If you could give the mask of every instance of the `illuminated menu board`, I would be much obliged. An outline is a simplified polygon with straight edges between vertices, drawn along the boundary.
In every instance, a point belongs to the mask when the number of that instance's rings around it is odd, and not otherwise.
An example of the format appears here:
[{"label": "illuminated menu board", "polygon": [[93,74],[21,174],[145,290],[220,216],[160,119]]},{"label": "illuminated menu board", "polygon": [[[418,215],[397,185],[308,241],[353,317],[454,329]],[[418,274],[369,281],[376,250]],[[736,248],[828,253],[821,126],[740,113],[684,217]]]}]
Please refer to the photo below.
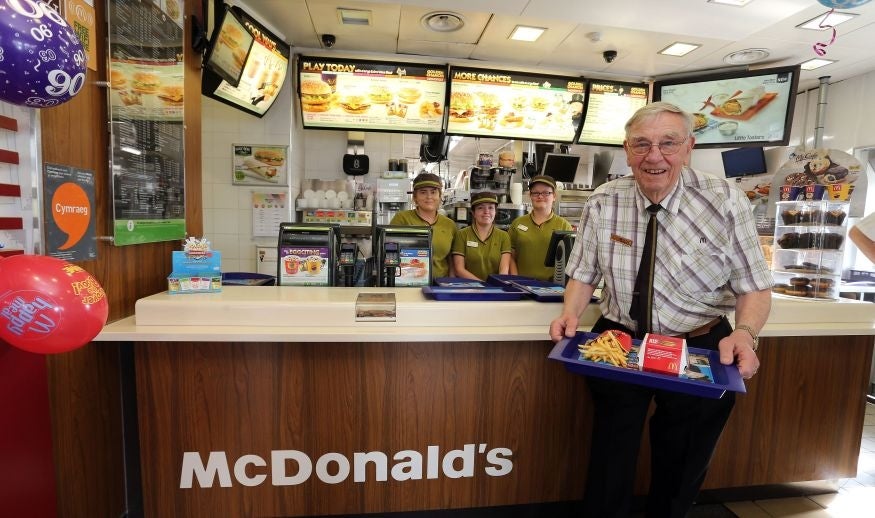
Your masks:
[{"label": "illuminated menu board", "polygon": [[694,133],[697,147],[735,147],[773,145],[788,145],[800,70],[797,66],[726,73],[654,83],[654,100],[669,101],[694,115]]},{"label": "illuminated menu board", "polygon": [[369,61],[300,56],[298,63],[298,97],[304,129],[334,129],[420,133],[439,133],[442,129],[446,97],[447,66],[422,64]]},{"label": "illuminated menu board", "polygon": [[622,146],[625,139],[625,124],[635,111],[647,104],[649,95],[649,87],[642,84],[594,80],[590,80],[588,87],[588,92],[583,125],[577,142],[581,144],[608,145]]},{"label": "illuminated menu board", "polygon": [[501,138],[514,138],[564,143],[573,143],[579,124],[579,109],[576,118],[573,103],[579,105],[585,88],[583,78],[540,75],[516,72],[452,67],[450,74],[450,91],[447,134]]}]

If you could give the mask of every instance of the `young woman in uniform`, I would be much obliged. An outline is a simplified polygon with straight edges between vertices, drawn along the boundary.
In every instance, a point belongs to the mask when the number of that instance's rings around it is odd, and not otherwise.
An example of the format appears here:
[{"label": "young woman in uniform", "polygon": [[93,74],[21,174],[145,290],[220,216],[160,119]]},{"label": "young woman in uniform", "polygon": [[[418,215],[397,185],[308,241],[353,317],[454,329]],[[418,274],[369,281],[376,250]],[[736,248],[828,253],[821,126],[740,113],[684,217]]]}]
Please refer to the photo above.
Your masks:
[{"label": "young woman in uniform", "polygon": [[479,192],[472,195],[471,202],[473,221],[471,225],[458,231],[453,244],[452,250],[456,276],[463,278],[485,280],[491,274],[508,274],[510,270],[511,256],[511,247],[508,233],[493,226],[498,202],[495,194],[487,192]]},{"label": "young woman in uniform", "polygon": [[554,230],[573,230],[571,225],[567,220],[553,213],[553,203],[555,199],[556,183],[551,176],[539,175],[532,178],[529,184],[529,194],[532,204],[532,212],[515,219],[507,229],[511,240],[513,260],[511,264],[510,273],[547,281],[553,278],[553,269],[544,265],[549,243]]}]

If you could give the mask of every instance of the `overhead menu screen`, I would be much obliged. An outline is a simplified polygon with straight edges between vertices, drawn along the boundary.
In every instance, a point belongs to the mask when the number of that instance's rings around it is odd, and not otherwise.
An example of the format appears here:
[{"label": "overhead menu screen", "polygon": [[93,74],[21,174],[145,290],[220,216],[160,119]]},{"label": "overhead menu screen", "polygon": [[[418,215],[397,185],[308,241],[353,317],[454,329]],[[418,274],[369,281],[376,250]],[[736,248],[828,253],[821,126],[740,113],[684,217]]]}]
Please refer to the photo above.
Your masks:
[{"label": "overhead menu screen", "polygon": [[298,64],[298,96],[304,129],[335,129],[421,133],[438,133],[442,130],[447,86],[447,66],[441,65],[336,59],[300,56]]},{"label": "overhead menu screen", "polygon": [[450,73],[450,93],[447,130],[448,134],[543,141],[565,143],[573,143],[578,128],[581,98],[584,93],[585,84],[582,78],[540,75],[516,72],[452,67]]},{"label": "overhead menu screen", "polygon": [[697,147],[730,147],[787,145],[789,141],[799,73],[799,66],[735,72],[654,83],[654,99],[673,103],[694,115],[694,133]]},{"label": "overhead menu screen", "polygon": [[577,142],[583,144],[622,146],[625,139],[625,124],[635,111],[647,104],[649,95],[648,85],[608,81],[590,80],[588,87],[587,101],[584,120]]}]

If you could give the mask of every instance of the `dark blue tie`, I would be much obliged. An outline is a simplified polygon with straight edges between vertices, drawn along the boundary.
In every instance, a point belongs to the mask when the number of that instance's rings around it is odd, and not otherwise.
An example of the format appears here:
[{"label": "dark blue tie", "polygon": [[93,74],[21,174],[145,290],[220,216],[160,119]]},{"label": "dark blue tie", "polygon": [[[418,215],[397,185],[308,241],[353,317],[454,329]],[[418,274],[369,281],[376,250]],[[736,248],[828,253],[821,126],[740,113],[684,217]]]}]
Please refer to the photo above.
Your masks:
[{"label": "dark blue tie", "polygon": [[646,333],[651,332],[653,295],[653,282],[657,236],[657,213],[663,208],[658,204],[652,204],[646,208],[650,215],[641,260],[635,283],[629,314],[637,323],[636,338],[641,339]]}]

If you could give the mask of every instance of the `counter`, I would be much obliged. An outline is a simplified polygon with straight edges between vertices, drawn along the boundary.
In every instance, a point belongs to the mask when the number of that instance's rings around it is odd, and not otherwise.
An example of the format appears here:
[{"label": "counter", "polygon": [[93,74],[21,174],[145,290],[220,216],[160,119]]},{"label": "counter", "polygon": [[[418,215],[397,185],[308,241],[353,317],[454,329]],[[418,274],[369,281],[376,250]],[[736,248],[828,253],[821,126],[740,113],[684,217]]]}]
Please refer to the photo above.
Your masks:
[{"label": "counter", "polygon": [[[96,339],[124,350],[130,369],[123,382],[128,386],[126,444],[136,445],[125,464],[135,472],[128,489],[142,502],[145,516],[304,516],[460,508],[577,500],[582,493],[589,442],[591,410],[585,381],[545,358],[552,347],[546,329],[561,305],[528,301],[494,302],[438,302],[425,299],[417,289],[250,287],[230,286],[215,294],[179,295],[158,294],[138,301],[135,316],[108,325]],[[875,304],[847,300],[819,302],[777,296],[760,344],[761,369],[739,401],[720,442],[704,488],[724,488],[855,477],[875,329]],[[356,296],[361,291],[396,292],[397,322],[356,322],[353,309]],[[643,495],[648,485],[649,443],[644,435],[636,491]],[[599,315],[594,305],[583,316],[582,327],[588,327]]]}]

